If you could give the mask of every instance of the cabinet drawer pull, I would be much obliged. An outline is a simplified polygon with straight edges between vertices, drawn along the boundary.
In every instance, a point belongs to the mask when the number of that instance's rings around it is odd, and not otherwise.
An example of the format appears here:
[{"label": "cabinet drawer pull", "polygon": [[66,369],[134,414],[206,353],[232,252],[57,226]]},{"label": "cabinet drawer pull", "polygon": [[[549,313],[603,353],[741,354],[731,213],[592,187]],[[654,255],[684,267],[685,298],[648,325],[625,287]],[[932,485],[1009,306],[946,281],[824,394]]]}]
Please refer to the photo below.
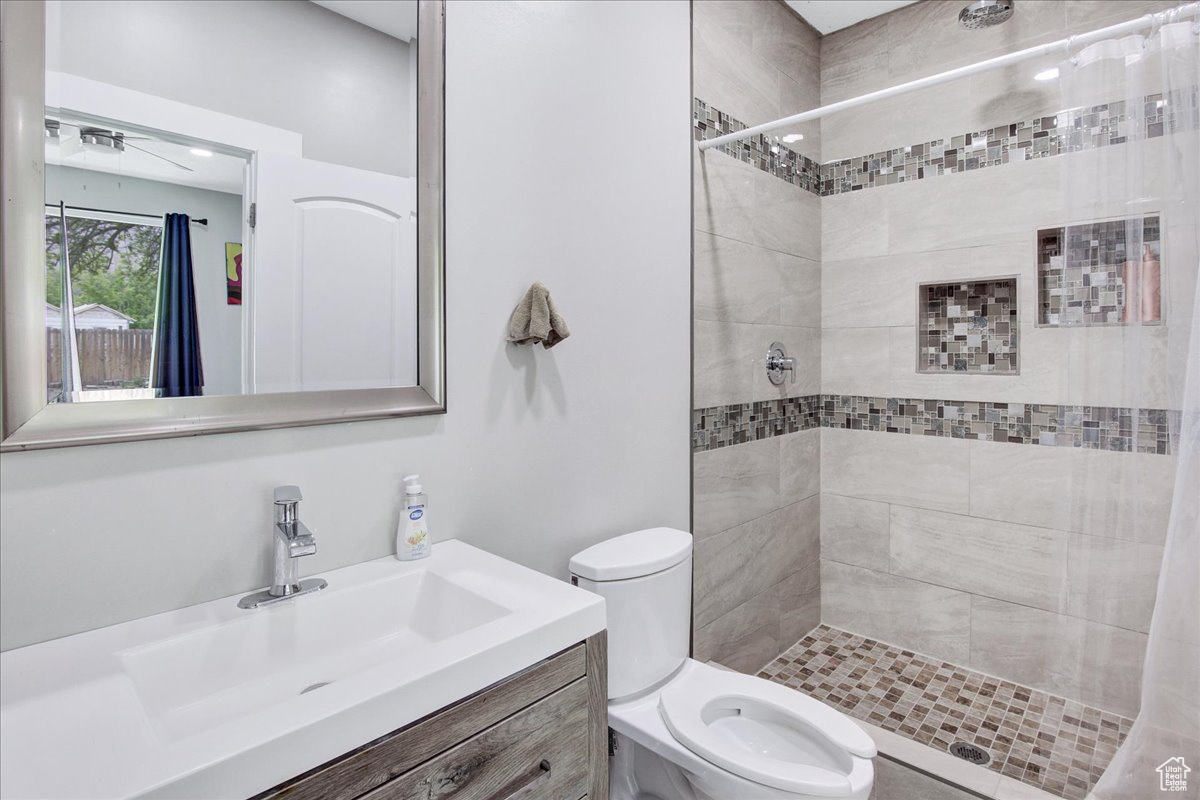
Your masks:
[{"label": "cabinet drawer pull", "polygon": [[538,766],[537,771],[525,782],[512,792],[501,797],[497,796],[496,800],[531,800],[536,797],[536,792],[542,788],[551,779],[551,766],[549,760],[542,760]]}]

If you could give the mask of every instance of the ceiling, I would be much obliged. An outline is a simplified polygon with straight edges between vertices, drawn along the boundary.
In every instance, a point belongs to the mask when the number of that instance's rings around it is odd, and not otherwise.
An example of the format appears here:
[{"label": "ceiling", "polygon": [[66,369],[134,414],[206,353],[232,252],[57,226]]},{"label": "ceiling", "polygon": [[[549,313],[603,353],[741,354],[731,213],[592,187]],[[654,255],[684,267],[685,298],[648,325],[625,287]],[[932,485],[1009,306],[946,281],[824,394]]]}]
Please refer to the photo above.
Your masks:
[{"label": "ceiling", "polygon": [[[216,152],[208,156],[197,156],[191,152],[191,146],[150,138],[141,139],[145,134],[129,131],[125,151],[86,148],[80,145],[78,125],[63,119],[59,141],[55,143],[47,138],[45,148],[45,163],[112,174],[124,177],[144,179],[242,195],[245,159]],[[190,169],[185,170],[163,159],[169,159]]]},{"label": "ceiling", "polygon": [[406,43],[417,38],[417,0],[311,0],[316,4],[328,10],[385,33]]},{"label": "ceiling", "polygon": [[784,0],[787,4],[823,35],[848,27],[862,21],[914,3],[917,0]]}]

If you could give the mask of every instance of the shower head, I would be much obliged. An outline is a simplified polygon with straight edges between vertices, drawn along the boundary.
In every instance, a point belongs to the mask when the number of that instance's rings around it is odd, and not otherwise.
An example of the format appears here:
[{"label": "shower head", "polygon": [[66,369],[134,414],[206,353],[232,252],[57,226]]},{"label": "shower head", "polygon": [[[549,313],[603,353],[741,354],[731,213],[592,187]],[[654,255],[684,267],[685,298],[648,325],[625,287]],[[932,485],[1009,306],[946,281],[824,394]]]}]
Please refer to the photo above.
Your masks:
[{"label": "shower head", "polygon": [[1012,16],[1014,9],[1014,0],[975,0],[960,11],[958,19],[963,26],[969,29],[977,29],[990,27],[1005,22]]}]

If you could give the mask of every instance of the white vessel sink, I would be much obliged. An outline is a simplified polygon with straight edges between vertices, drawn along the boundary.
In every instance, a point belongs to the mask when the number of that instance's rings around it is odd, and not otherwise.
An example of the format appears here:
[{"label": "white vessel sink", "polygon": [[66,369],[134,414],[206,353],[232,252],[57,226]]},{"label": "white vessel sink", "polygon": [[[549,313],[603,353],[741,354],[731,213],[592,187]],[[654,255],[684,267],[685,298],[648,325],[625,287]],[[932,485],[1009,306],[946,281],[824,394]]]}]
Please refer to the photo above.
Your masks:
[{"label": "white vessel sink", "polygon": [[604,628],[604,606],[600,598],[457,541],[438,542],[430,559],[406,563],[387,558],[325,573],[328,589],[251,611],[237,608],[237,596],[0,654],[0,797],[247,797],[479,690]]}]

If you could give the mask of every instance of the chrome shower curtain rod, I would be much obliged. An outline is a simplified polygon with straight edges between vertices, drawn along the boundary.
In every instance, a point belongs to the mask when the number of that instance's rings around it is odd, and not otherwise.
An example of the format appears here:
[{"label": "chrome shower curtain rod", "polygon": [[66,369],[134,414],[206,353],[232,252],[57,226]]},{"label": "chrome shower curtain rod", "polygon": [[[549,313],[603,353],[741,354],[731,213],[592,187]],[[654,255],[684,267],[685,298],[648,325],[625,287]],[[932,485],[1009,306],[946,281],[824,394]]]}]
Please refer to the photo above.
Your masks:
[{"label": "chrome shower curtain rod", "polygon": [[697,146],[702,151],[771,131],[820,118],[829,114],[899,95],[1041,56],[1074,48],[1157,25],[1200,15],[1200,2],[1192,2],[1165,11],[1147,15],[1090,32],[1069,37],[982,61],[852,98],[699,142]]}]

